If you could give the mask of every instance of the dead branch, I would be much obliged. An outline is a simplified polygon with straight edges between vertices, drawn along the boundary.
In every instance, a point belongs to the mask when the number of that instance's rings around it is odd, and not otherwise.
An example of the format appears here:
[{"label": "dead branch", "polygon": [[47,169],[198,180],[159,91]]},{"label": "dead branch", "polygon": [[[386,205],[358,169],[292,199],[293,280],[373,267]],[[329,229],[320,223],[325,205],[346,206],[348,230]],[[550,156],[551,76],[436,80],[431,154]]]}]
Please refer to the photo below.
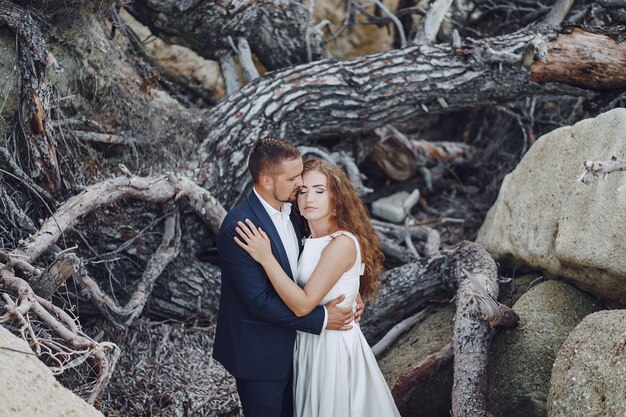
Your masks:
[{"label": "dead branch", "polygon": [[457,286],[454,338],[454,384],[452,396],[453,416],[482,416],[489,415],[486,399],[488,351],[492,333],[491,323],[499,323],[498,314],[507,318],[502,324],[517,325],[515,314],[510,309],[502,307],[495,301],[498,293],[497,269],[492,257],[479,245],[471,242],[463,241],[428,258],[385,272],[381,278],[381,289],[375,302],[366,308],[362,320],[362,328],[370,343],[377,340],[397,322],[419,310],[437,293],[451,291],[452,287]]},{"label": "dead branch", "polygon": [[[463,108],[498,103],[536,93],[589,95],[594,93],[570,87],[565,83],[584,81],[582,68],[576,66],[585,60],[570,56],[571,67],[577,71],[564,78],[542,78],[543,85],[533,82],[533,73],[542,63],[534,62],[530,72],[519,64],[503,66],[488,62],[485,55],[487,48],[494,50],[507,50],[520,56],[538,34],[534,28],[503,36],[477,40],[466,39],[466,46],[458,50],[446,45],[411,47],[348,61],[324,60],[270,73],[258,78],[209,111],[206,116],[208,125],[214,126],[197,150],[201,164],[199,178],[229,205],[242,195],[249,179],[244,175],[247,153],[258,137],[287,137],[298,145],[315,138],[367,132],[384,125],[415,120],[419,114],[449,112]],[[571,34],[558,34],[553,29],[543,28],[540,36],[551,41],[552,48],[558,48]],[[626,46],[613,46],[613,56],[597,53],[594,58],[598,68],[619,56],[620,65],[626,64],[626,56],[616,55],[615,47],[626,52]],[[623,83],[621,75],[611,71],[605,75],[616,84]],[[596,48],[606,50],[606,44],[594,42],[595,36],[582,31]],[[444,96],[446,107],[440,103]],[[551,63],[549,54],[546,63]]]},{"label": "dead branch", "polygon": [[439,233],[435,230],[429,227],[421,225],[416,225],[409,221],[403,226],[374,219],[373,218],[372,223],[374,228],[379,236],[383,236],[387,239],[391,238],[397,241],[416,238],[425,241],[424,246],[424,256],[429,257],[434,255],[440,250],[441,239]]},{"label": "dead branch", "polygon": [[138,144],[137,140],[124,134],[102,133],[97,132],[81,131],[75,130],[71,132],[79,139],[88,142],[95,142],[111,144],[122,145],[127,145],[129,146]]},{"label": "dead branch", "polygon": [[549,14],[545,17],[544,22],[547,24],[555,27],[561,25],[565,17],[569,11],[572,5],[574,0],[557,0],[550,10]]},{"label": "dead branch", "polygon": [[454,357],[452,342],[438,351],[428,356],[418,363],[414,369],[403,374],[399,377],[392,389],[392,394],[399,411],[403,415],[408,414],[412,407],[411,400],[414,392],[419,389],[453,361]]},{"label": "dead branch", "polygon": [[111,204],[121,199],[132,198],[158,203],[162,203],[169,200],[181,200],[190,206],[198,216],[208,224],[216,234],[226,213],[221,204],[207,191],[185,176],[173,174],[163,176],[143,177],[131,176],[114,178],[92,185],[79,194],[69,199],[59,207],[55,214],[46,220],[38,231],[12,252],[12,256],[18,257],[33,263],[43,252],[60,238],[62,234],[76,225],[80,218],[99,207]]},{"label": "dead branch", "polygon": [[535,60],[530,67],[531,71],[530,80],[538,82],[562,82],[587,88],[601,89],[622,88],[626,87],[626,75],[623,70],[626,60],[626,45],[618,42],[606,35],[594,34],[575,28],[569,33],[561,35],[554,41],[548,44],[547,54],[548,58],[545,62]]},{"label": "dead branch", "polygon": [[32,288],[35,293],[44,299],[50,299],[60,286],[64,284],[66,280],[75,275],[78,271],[80,267],[80,261],[76,255],[71,253],[59,253],[52,262],[41,275],[38,279],[30,281],[33,282]]},{"label": "dead branch", "polygon": [[[98,375],[96,381],[92,384],[86,399],[89,403],[93,404],[110,378],[120,353],[118,348],[115,344],[107,342],[96,342],[81,331],[79,325],[65,312],[48,301],[36,295],[28,283],[15,275],[14,267],[25,261],[11,256],[6,264],[0,264],[0,281],[4,289],[10,290],[17,294],[17,302],[13,302],[6,293],[2,294],[7,303],[5,307],[6,313],[0,317],[0,324],[15,320],[20,326],[20,331],[25,341],[34,347],[38,355],[44,354],[48,356],[58,365],[57,374],[82,362],[74,360],[75,356],[90,358],[95,362]],[[29,318],[29,314],[33,314],[47,326],[57,337],[61,338],[70,349],[60,348],[53,340],[36,335]]]},{"label": "dead branch", "polygon": [[258,1],[242,0],[180,2],[176,0],[134,0],[128,7],[131,14],[139,21],[150,28],[152,33],[171,43],[188,47],[207,59],[217,60],[219,51],[231,50],[229,38],[236,39],[243,37],[249,42],[251,52],[256,55],[267,69],[273,70],[307,62],[307,48],[310,48],[313,60],[319,59],[322,51],[319,39],[314,38],[309,40],[306,34],[312,32],[309,14],[306,8],[285,0],[266,0]]},{"label": "dead branch", "polygon": [[585,168],[584,170],[577,180],[585,184],[590,184],[593,176],[604,176],[617,171],[626,171],[626,160],[613,156],[609,161],[585,161],[584,164]]},{"label": "dead branch", "polygon": [[434,42],[442,22],[451,5],[454,0],[436,0],[431,6],[426,16],[423,20],[423,25],[419,31],[414,43],[419,44],[429,44]]},{"label": "dead branch", "polygon": [[27,175],[17,163],[7,148],[3,146],[0,146],[0,154],[12,172],[16,179],[23,183],[29,189],[46,203],[52,206],[56,206],[58,203],[49,191],[39,186]]},{"label": "dead branch", "polygon": [[372,348],[374,355],[378,358],[404,333],[422,321],[432,312],[433,308],[428,305],[425,309],[403,320],[390,329]]},{"label": "dead branch", "polygon": [[102,291],[95,280],[89,276],[85,268],[81,267],[80,274],[75,275],[78,285],[87,291],[91,300],[98,306],[100,310],[113,324],[122,329],[130,326],[142,312],[149,297],[156,281],[164,269],[179,253],[181,235],[179,213],[177,211],[167,217],[164,223],[164,232],[161,245],[152,256],[145,268],[142,276],[137,285],[135,290],[126,304],[122,306]]}]

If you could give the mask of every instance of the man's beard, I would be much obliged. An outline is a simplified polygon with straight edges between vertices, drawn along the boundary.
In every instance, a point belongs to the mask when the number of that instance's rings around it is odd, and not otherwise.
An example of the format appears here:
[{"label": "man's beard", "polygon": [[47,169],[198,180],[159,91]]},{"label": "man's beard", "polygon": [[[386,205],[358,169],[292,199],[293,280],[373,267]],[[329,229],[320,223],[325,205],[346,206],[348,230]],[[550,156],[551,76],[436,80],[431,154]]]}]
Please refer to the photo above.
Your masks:
[{"label": "man's beard", "polygon": [[273,197],[274,199],[283,203],[294,203],[296,199],[297,195],[298,188],[297,188],[293,190],[293,191],[286,199],[283,197],[278,196],[278,195],[274,189],[273,191]]}]

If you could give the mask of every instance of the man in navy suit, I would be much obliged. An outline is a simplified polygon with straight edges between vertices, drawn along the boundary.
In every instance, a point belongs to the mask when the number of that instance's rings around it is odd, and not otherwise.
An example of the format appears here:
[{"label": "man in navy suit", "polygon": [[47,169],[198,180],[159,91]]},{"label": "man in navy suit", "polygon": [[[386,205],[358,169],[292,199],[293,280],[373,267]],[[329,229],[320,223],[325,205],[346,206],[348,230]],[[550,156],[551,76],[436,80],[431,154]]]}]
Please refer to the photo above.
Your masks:
[{"label": "man in navy suit", "polygon": [[283,303],[273,288],[262,267],[234,242],[236,222],[248,219],[264,230],[270,238],[274,255],[289,276],[294,277],[301,248],[302,231],[290,214],[292,199],[302,182],[301,176],[303,165],[301,154],[296,147],[287,142],[274,139],[263,139],[256,143],[249,157],[249,168],[255,186],[248,197],[229,212],[221,226],[218,239],[218,252],[222,274],[220,302],[213,355],[235,378],[245,417],[293,417],[292,376],[293,349],[297,330],[319,334],[325,329],[336,330],[347,330],[353,317],[352,309],[337,307],[343,296],[322,307],[318,306],[309,315],[299,318]]}]

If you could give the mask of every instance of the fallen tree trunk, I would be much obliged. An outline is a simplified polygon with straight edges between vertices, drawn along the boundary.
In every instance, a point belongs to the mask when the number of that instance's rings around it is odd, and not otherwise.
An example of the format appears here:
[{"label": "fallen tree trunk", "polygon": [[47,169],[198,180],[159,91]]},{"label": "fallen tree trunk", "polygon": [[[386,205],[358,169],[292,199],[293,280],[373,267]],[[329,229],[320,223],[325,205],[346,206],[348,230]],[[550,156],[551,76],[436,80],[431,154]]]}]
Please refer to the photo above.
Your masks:
[{"label": "fallen tree trunk", "polygon": [[[456,310],[453,341],[454,363],[454,384],[452,394],[453,416],[490,416],[486,399],[488,352],[493,328],[500,327],[510,328],[517,326],[519,318],[512,310],[496,301],[499,290],[495,263],[489,254],[478,244],[463,241],[426,260],[388,271],[383,277],[380,294],[374,305],[366,307],[361,326],[365,334],[373,340],[392,323],[418,309],[439,290],[449,290],[452,285],[456,286]],[[449,353],[430,359],[425,365],[406,377],[397,389],[395,398],[405,406],[408,402],[411,390],[407,380],[425,378],[445,363],[445,359],[450,357]]]},{"label": "fallen tree trunk", "polygon": [[246,39],[252,51],[267,69],[274,70],[318,59],[321,55],[320,40],[313,29],[311,19],[306,8],[299,4],[283,0],[264,0],[260,1],[240,0],[212,1],[142,0],[134,0],[128,9],[135,18],[150,28],[153,33],[168,42],[188,47],[207,59],[220,60],[220,53],[233,50],[240,37]]},{"label": "fallen tree trunk", "polygon": [[[580,83],[585,79],[581,61],[598,68],[605,68],[604,77],[611,80],[611,87],[626,87],[622,74],[613,66],[603,65],[609,60],[626,66],[626,47],[605,36],[582,32],[560,34],[546,26],[538,26],[507,35],[477,41],[469,40],[463,48],[454,48],[448,45],[416,46],[348,61],[323,60],[278,71],[256,79],[207,113],[207,123],[214,127],[197,150],[202,164],[199,176],[204,185],[223,197],[223,203],[227,206],[240,197],[248,182],[245,170],[248,151],[259,137],[275,136],[284,137],[298,144],[317,138],[363,133],[393,123],[403,123],[427,113],[439,113],[515,100],[531,94],[543,93],[589,95],[595,92],[570,85],[580,86],[590,89],[599,87],[598,82]],[[575,36],[579,42],[587,41],[595,48],[606,51],[582,57],[570,56],[568,76],[550,77],[544,66],[551,64],[551,54],[545,54],[547,41],[551,42],[548,50],[555,50]],[[543,73],[542,84],[533,81],[533,74]],[[544,59],[545,63],[535,61],[535,56]],[[530,57],[529,68],[522,66]]]}]

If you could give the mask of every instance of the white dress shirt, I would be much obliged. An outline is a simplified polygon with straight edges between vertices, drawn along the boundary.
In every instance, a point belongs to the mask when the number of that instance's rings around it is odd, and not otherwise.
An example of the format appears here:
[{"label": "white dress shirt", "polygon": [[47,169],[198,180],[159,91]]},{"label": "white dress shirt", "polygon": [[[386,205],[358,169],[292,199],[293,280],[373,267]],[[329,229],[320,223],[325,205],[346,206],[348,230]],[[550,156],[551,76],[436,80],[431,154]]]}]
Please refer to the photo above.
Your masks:
[{"label": "white dress shirt", "polygon": [[[260,201],[273,223],[278,233],[288,258],[290,267],[294,278],[297,271],[297,266],[299,254],[299,244],[296,233],[290,218],[292,204],[287,202],[281,204],[281,211],[277,210],[262,198],[253,186],[253,191]],[[324,306],[325,316],[322,331],[326,326],[328,318],[328,312]]]}]

